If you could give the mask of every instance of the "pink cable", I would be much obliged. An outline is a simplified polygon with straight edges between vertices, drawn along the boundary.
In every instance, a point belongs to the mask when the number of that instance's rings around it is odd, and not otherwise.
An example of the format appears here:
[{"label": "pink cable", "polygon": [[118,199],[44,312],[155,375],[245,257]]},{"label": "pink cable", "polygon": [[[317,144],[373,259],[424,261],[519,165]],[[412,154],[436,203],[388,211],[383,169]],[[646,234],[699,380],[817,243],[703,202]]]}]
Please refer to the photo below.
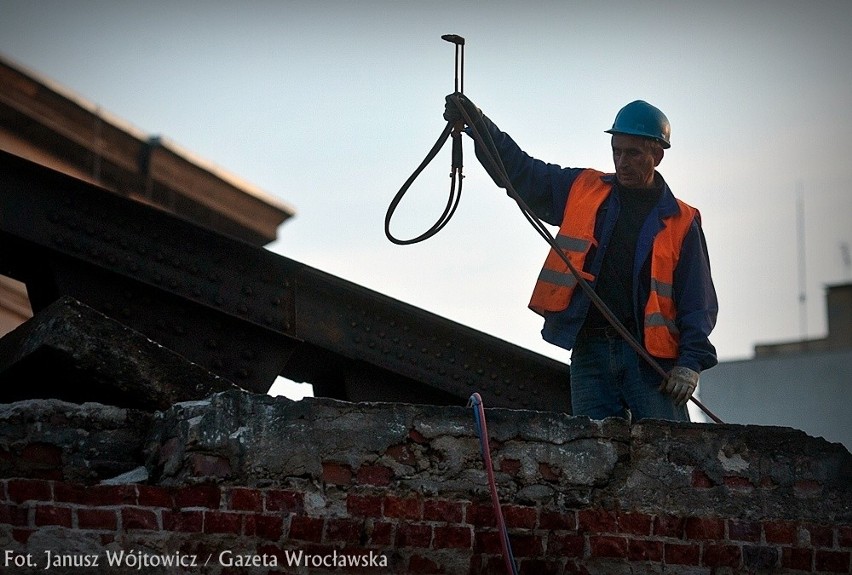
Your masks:
[{"label": "pink cable", "polygon": [[469,405],[473,405],[477,429],[480,439],[481,451],[488,480],[492,504],[500,535],[502,552],[507,573],[511,575],[518,575],[505,522],[498,495],[490,451],[484,407],[481,397],[478,393],[473,393],[470,398]]}]

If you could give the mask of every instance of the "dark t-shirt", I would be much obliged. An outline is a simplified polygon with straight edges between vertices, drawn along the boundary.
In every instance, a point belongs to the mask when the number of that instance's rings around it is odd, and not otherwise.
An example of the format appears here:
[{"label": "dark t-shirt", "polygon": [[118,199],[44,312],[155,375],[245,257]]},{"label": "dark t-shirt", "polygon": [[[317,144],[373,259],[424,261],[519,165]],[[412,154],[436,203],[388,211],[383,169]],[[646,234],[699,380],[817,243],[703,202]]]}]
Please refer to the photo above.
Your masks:
[{"label": "dark t-shirt", "polygon": [[[619,186],[616,182],[614,189],[620,199],[620,209],[610,241],[602,263],[595,290],[598,295],[621,322],[636,332],[633,298],[632,280],[637,241],[642,226],[661,195],[661,187],[646,189],[630,189]],[[594,304],[591,304],[583,327],[590,328],[609,326],[608,322]]]}]

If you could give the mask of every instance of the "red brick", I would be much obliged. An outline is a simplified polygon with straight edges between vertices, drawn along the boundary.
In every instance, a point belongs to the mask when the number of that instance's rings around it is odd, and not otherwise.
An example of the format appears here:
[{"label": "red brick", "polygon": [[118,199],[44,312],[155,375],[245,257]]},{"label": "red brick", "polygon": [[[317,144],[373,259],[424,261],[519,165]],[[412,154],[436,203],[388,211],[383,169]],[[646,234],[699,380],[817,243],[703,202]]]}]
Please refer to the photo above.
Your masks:
[{"label": "red brick", "polygon": [[811,572],[813,561],[813,550],[808,548],[786,547],[782,548],[781,566],[785,568]]},{"label": "red brick", "polygon": [[136,485],[138,496],[138,505],[148,507],[156,507],[169,508],[173,507],[174,503],[171,490],[162,487],[146,485]]},{"label": "red brick", "polygon": [[766,542],[780,544],[795,544],[798,540],[798,524],[788,521],[772,521],[764,524],[763,528]]},{"label": "red brick", "polygon": [[712,488],[714,485],[713,481],[710,478],[703,470],[698,469],[694,469],[692,473],[692,486],[697,489],[703,489]]},{"label": "red brick", "polygon": [[578,512],[578,525],[580,530],[595,534],[608,533],[618,533],[617,520],[615,513],[605,510],[585,509]]},{"label": "red brick", "polygon": [[493,508],[490,504],[477,504],[468,505],[467,512],[466,522],[476,527],[496,527],[497,523]]},{"label": "red brick", "polygon": [[385,454],[401,464],[411,466],[416,463],[416,458],[409,447],[405,444],[398,444],[389,447],[386,449]]},{"label": "red brick", "polygon": [[659,563],[663,560],[664,547],[664,543],[659,541],[647,540],[630,540],[628,547],[628,557],[630,561],[647,561]]},{"label": "red brick", "polygon": [[543,508],[540,512],[538,528],[542,529],[553,530],[568,530],[573,531],[577,529],[577,523],[576,512],[571,511],[567,512],[550,511]]},{"label": "red brick", "polygon": [[665,559],[666,564],[699,565],[700,547],[701,546],[697,545],[666,543],[664,551]]},{"label": "red brick", "polygon": [[341,542],[346,544],[357,545],[361,544],[362,534],[363,522],[347,518],[328,518],[326,522],[325,541],[331,543]]},{"label": "red brick", "polygon": [[754,486],[749,478],[740,476],[725,476],[723,480],[726,487],[732,490],[737,491],[749,492],[753,490]]},{"label": "red brick", "polygon": [[546,463],[540,462],[538,466],[539,474],[544,481],[553,482],[558,480],[561,474],[561,470],[550,465]]},{"label": "red brick", "polygon": [[458,524],[462,522],[464,513],[464,507],[462,503],[448,500],[438,500],[428,499],[423,501],[423,519],[429,521],[442,521],[450,523]]},{"label": "red brick", "polygon": [[544,544],[540,536],[526,533],[512,533],[509,536],[511,546],[515,557],[542,557],[544,549]]},{"label": "red brick", "polygon": [[481,553],[489,555],[500,554],[502,549],[501,544],[501,537],[498,531],[494,530],[483,531],[474,529],[474,553]]},{"label": "red brick", "polygon": [[203,531],[204,517],[203,512],[194,510],[180,511],[164,510],[162,513],[163,529],[167,531],[190,533],[199,533]]},{"label": "red brick", "polygon": [[123,530],[159,530],[157,514],[149,509],[134,507],[126,507],[121,509],[122,527]]},{"label": "red brick", "polygon": [[552,557],[583,557],[585,550],[585,537],[581,535],[571,534],[560,534],[552,533],[548,536],[546,555]]},{"label": "red brick", "polygon": [[619,532],[635,535],[650,535],[653,524],[653,517],[651,516],[639,513],[619,513],[618,518]]},{"label": "red brick", "polygon": [[118,526],[118,517],[115,510],[78,508],[76,511],[78,528],[83,529],[112,530],[116,530]]},{"label": "red brick", "polygon": [[429,441],[423,434],[416,430],[413,429],[409,431],[408,437],[414,442],[420,444],[428,444]]},{"label": "red brick", "polygon": [[604,536],[589,536],[590,553],[592,557],[605,557],[626,558],[628,555],[628,539],[624,537]]},{"label": "red brick", "polygon": [[653,532],[654,535],[665,537],[679,538],[683,538],[685,534],[685,519],[673,516],[657,516],[654,521]]},{"label": "red brick", "polygon": [[704,546],[703,559],[703,565],[711,567],[729,567],[736,568],[740,566],[742,559],[742,555],[740,547],[733,545],[714,545],[710,544]]},{"label": "red brick", "polygon": [[90,504],[89,497],[92,488],[77,484],[71,484],[63,482],[54,482],[53,487],[53,493],[54,501],[79,504]]},{"label": "red brick", "polygon": [[421,519],[420,499],[416,497],[406,497],[386,496],[384,499],[384,516],[389,518],[410,519]]},{"label": "red brick", "polygon": [[359,517],[368,517],[377,518],[382,517],[382,503],[383,499],[382,496],[349,494],[346,501],[347,511],[349,515]]},{"label": "red brick", "polygon": [[229,508],[233,510],[258,512],[263,511],[263,495],[259,490],[247,488],[233,488],[228,490],[230,501]]},{"label": "red brick", "polygon": [[265,491],[264,496],[265,501],[264,505],[267,512],[280,511],[288,513],[302,513],[304,510],[304,494],[288,490],[283,490],[271,489]]},{"label": "red brick", "polygon": [[7,483],[8,497],[10,501],[20,503],[27,501],[41,501],[45,502],[52,501],[52,491],[50,482],[44,480],[10,479]]},{"label": "red brick", "polygon": [[388,467],[380,465],[363,465],[358,469],[356,478],[358,483],[363,485],[380,486],[389,486],[393,477],[393,471]]},{"label": "red brick", "polygon": [[433,548],[438,549],[445,549],[449,548],[460,549],[472,549],[473,541],[473,535],[470,527],[448,526],[435,526],[433,530],[434,535],[433,544]]},{"label": "red brick", "polygon": [[204,533],[218,533],[241,534],[242,530],[242,522],[243,514],[217,511],[204,511]]},{"label": "red brick", "polygon": [[505,524],[509,528],[516,528],[531,529],[535,528],[537,519],[537,512],[535,508],[510,505],[505,505],[502,509]]},{"label": "red brick", "polygon": [[687,539],[698,540],[723,540],[725,537],[725,520],[718,518],[712,518],[690,517],[685,520],[685,535]]},{"label": "red brick", "polygon": [[521,464],[520,460],[516,459],[508,458],[503,458],[499,463],[499,470],[512,476],[516,476],[520,472],[521,468]]},{"label": "red brick", "polygon": [[396,541],[396,547],[401,548],[405,547],[424,548],[430,548],[432,539],[432,526],[425,524],[409,524],[401,524],[397,526]]},{"label": "red brick", "polygon": [[562,562],[557,560],[528,559],[524,559],[520,562],[519,571],[519,575],[562,575],[563,571]]},{"label": "red brick", "polygon": [[833,528],[829,526],[813,524],[809,524],[805,526],[809,534],[811,546],[816,547],[833,547]]},{"label": "red brick", "polygon": [[815,567],[818,572],[837,573],[850,573],[850,552],[844,551],[832,551],[819,549],[815,553]]},{"label": "red brick", "polygon": [[71,508],[67,507],[60,507],[52,505],[38,505],[35,509],[35,526],[57,525],[70,528],[72,525],[72,515]]},{"label": "red brick", "polygon": [[728,521],[728,539],[735,541],[759,542],[761,534],[761,527],[760,523],[752,521],[742,521],[732,519]]},{"label": "red brick", "polygon": [[232,471],[230,461],[225,457],[218,455],[195,453],[191,453],[188,458],[188,465],[193,476],[197,478],[226,478],[232,475]]},{"label": "red brick", "polygon": [[845,548],[852,548],[852,526],[846,525],[842,526],[838,526],[838,546]]},{"label": "red brick", "polygon": [[283,518],[279,515],[248,514],[245,518],[244,534],[249,537],[255,537],[269,541],[276,541],[280,540],[283,534]]},{"label": "red brick", "polygon": [[86,500],[89,504],[99,506],[130,505],[136,505],[138,501],[136,487],[135,485],[96,485],[86,489]]},{"label": "red brick", "polygon": [[221,495],[220,489],[216,486],[210,485],[197,485],[179,488],[174,494],[174,503],[177,508],[194,508],[217,509],[220,507]]},{"label": "red brick", "polygon": [[309,541],[318,543],[322,541],[322,536],[324,524],[323,519],[296,515],[292,517],[290,525],[289,535],[289,539],[293,539],[303,541]]},{"label": "red brick", "polygon": [[367,525],[367,530],[369,537],[369,544],[374,546],[387,548],[391,546],[393,542],[393,524],[388,522],[370,521]]},{"label": "red brick", "polygon": [[822,491],[822,486],[817,481],[809,480],[801,480],[794,483],[794,492],[797,497],[802,498],[807,498],[816,497],[820,495]]},{"label": "red brick", "polygon": [[324,483],[336,485],[347,485],[351,483],[353,475],[351,468],[347,465],[334,462],[323,462],[322,467],[322,480]]},{"label": "red brick", "polygon": [[12,536],[14,540],[23,545],[26,545],[29,538],[36,530],[32,529],[12,529]]},{"label": "red brick", "polygon": [[29,526],[29,505],[2,504],[4,505],[0,505],[0,523],[6,524],[17,527],[24,527]]}]

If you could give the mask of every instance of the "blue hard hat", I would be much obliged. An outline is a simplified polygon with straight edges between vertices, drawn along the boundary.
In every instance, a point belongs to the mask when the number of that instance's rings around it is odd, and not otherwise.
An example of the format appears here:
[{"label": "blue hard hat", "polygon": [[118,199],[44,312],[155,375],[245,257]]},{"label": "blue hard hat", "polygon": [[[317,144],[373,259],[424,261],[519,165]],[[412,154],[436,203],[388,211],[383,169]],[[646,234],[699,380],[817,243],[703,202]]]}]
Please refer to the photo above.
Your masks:
[{"label": "blue hard hat", "polygon": [[623,134],[651,138],[660,142],[663,148],[670,148],[670,124],[666,116],[657,108],[642,100],[636,100],[623,107],[617,114],[611,129],[604,132],[612,134]]}]

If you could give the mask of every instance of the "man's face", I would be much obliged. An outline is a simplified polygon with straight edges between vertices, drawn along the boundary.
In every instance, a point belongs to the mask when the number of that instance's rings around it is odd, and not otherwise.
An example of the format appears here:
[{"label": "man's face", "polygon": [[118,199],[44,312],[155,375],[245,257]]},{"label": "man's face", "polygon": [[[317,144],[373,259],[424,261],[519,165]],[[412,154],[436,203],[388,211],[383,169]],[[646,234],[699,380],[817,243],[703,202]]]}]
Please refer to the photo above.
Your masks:
[{"label": "man's face", "polygon": [[636,136],[620,134],[613,134],[611,141],[614,165],[617,178],[621,185],[628,188],[649,188],[653,186],[655,169],[662,159],[663,153],[661,148],[650,145],[648,139]]}]

